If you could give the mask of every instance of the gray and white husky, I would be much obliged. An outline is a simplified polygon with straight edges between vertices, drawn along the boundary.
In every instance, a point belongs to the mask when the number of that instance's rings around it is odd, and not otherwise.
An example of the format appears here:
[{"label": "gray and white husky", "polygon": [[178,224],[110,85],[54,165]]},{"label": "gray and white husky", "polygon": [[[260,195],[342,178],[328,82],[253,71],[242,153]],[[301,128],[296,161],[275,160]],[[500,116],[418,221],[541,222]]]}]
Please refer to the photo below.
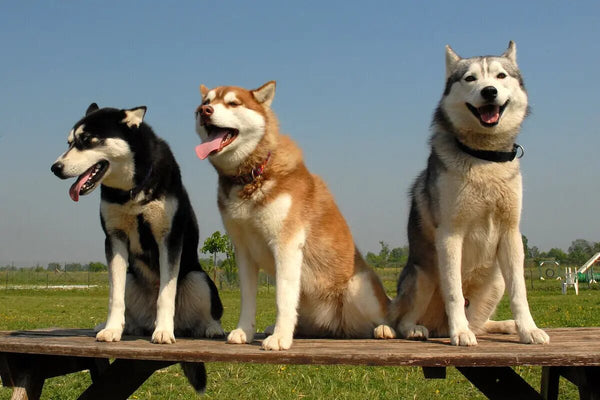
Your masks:
[{"label": "gray and white husky", "polygon": [[[426,169],[418,176],[411,192],[412,202],[408,225],[408,233],[410,249],[408,263],[402,272],[397,285],[398,294],[388,313],[391,324],[403,338],[425,339],[429,336],[449,336],[453,345],[476,345],[476,333],[517,333],[523,343],[549,343],[549,336],[535,325],[528,306],[523,270],[524,252],[519,226],[522,200],[522,183],[517,153],[521,154],[515,139],[528,112],[528,98],[516,60],[516,45],[511,41],[505,53],[500,56],[461,58],[450,47],[446,46],[446,87],[432,121],[431,151]],[[514,320],[494,321],[489,320],[507,285]]]},{"label": "gray and white husky", "polygon": [[[94,102],[88,108],[85,116],[75,124],[68,136],[68,148],[51,167],[53,173],[63,179],[78,177],[68,192],[73,201],[78,201],[80,196],[90,194],[96,187],[101,186],[100,214],[102,227],[106,236],[105,247],[109,271],[110,294],[107,320],[96,335],[98,341],[119,341],[123,333],[139,335],[152,333],[152,342],[167,344],[175,342],[175,334],[199,337],[212,337],[224,334],[220,324],[223,308],[215,285],[200,266],[197,255],[199,236],[195,215],[180,176],[180,170],[167,143],[155,135],[151,127],[144,122],[146,107],[124,110],[112,108],[99,108]],[[205,390],[206,378],[204,365],[197,363],[183,363],[184,372],[197,391]]]}]

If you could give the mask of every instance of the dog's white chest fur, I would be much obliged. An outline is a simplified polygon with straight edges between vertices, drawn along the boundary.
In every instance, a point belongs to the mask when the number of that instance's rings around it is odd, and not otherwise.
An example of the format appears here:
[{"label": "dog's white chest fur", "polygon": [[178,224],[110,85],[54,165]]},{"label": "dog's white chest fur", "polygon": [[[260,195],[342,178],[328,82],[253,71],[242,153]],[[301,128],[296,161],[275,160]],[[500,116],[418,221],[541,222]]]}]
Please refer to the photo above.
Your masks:
[{"label": "dog's white chest fur", "polygon": [[101,201],[101,213],[104,219],[105,225],[108,232],[117,231],[123,232],[128,236],[130,250],[135,254],[142,254],[143,250],[140,242],[138,221],[138,217],[141,215],[152,231],[154,238],[160,240],[166,237],[170,230],[172,220],[177,208],[177,200],[173,198],[162,198],[143,205],[139,205],[132,202],[123,205]]},{"label": "dog's white chest fur", "polygon": [[504,233],[513,228],[518,228],[521,208],[521,176],[516,161],[514,165],[502,164],[477,164],[460,171],[447,171],[441,174],[438,181],[438,188],[440,192],[440,217],[449,219],[442,225],[458,227],[463,232],[464,236],[462,259],[462,270],[463,278],[472,274],[474,269],[491,268],[495,259],[499,240]]},{"label": "dog's white chest fur", "polygon": [[273,200],[264,204],[260,203],[264,192],[254,194],[252,199],[243,199],[238,196],[236,189],[230,191],[229,196],[221,195],[221,202],[223,206],[222,213],[223,221],[236,246],[242,246],[249,256],[269,274],[275,275],[274,257],[271,245],[276,241],[284,228],[285,222],[292,204],[292,196],[287,193],[280,194]]}]

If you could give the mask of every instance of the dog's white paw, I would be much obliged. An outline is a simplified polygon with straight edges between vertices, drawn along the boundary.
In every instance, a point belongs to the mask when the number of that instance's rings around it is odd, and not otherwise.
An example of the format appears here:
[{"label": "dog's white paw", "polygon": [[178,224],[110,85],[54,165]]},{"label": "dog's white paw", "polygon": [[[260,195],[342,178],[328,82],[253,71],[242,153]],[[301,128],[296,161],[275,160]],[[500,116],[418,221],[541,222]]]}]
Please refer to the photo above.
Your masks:
[{"label": "dog's white paw", "polygon": [[407,325],[400,328],[400,333],[403,338],[411,340],[427,340],[429,336],[429,331],[425,326],[419,325]]},{"label": "dog's white paw", "polygon": [[231,331],[227,338],[227,343],[234,344],[239,344],[250,343],[253,339],[253,334],[248,334],[243,330],[244,329],[238,328],[232,331]]},{"label": "dog's white paw", "polygon": [[374,330],[373,334],[375,339],[392,339],[396,338],[396,333],[393,328],[387,325],[382,324],[382,325],[377,326]]},{"label": "dog's white paw", "polygon": [[467,328],[468,329],[458,330],[457,332],[451,333],[450,337],[452,345],[461,346],[472,346],[477,345],[477,341],[475,335],[471,330]]},{"label": "dog's white paw", "polygon": [[221,337],[225,335],[225,333],[221,326],[218,322],[213,322],[208,325],[204,333],[205,338]]},{"label": "dog's white paw", "polygon": [[268,336],[273,334],[274,332],[275,325],[273,324],[274,325],[270,325],[264,329],[264,334]]},{"label": "dog's white paw", "polygon": [[151,339],[152,343],[161,344],[172,344],[176,342],[174,334],[172,331],[156,329],[153,333]]},{"label": "dog's white paw", "polygon": [[267,337],[262,343],[262,348],[265,350],[272,350],[276,351],[289,349],[293,341],[293,335],[288,335],[274,334]]},{"label": "dog's white paw", "polygon": [[121,329],[102,329],[97,333],[96,338],[97,341],[106,342],[117,342],[121,340],[121,338],[123,330]]},{"label": "dog's white paw", "polygon": [[521,343],[532,344],[549,344],[550,340],[549,336],[542,329],[537,328],[525,331],[519,333]]}]

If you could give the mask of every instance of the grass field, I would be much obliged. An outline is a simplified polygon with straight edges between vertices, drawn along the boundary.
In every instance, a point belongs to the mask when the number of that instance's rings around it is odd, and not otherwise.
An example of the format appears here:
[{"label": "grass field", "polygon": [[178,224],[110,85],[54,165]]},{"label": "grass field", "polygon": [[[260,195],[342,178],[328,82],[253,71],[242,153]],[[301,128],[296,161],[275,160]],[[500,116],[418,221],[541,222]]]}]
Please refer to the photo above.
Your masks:
[{"label": "grass field", "polygon": [[[209,376],[206,399],[371,399],[474,399],[484,398],[456,369],[449,368],[447,380],[425,380],[419,368],[327,366],[254,365],[248,364],[212,363],[207,365]],[[28,329],[54,327],[90,328],[103,321],[106,315],[108,289],[103,286],[86,289],[62,290],[36,289],[0,289],[0,330]],[[529,300],[534,318],[540,327],[555,327],[600,326],[600,290],[583,285],[578,297],[571,290],[567,296],[561,295],[559,283],[555,281],[535,281],[533,290],[529,287]],[[197,397],[183,375],[179,366],[172,366],[154,374],[132,397],[136,399],[187,399]],[[90,382],[89,374],[82,372],[62,377],[53,378],[47,381],[42,395],[42,399],[75,399]],[[257,329],[261,330],[275,321],[274,289],[264,287],[259,290],[257,322]],[[239,294],[238,290],[222,290],[221,295],[225,308],[223,324],[226,331],[234,328],[238,318]],[[539,387],[541,368],[521,367],[517,370],[532,386]],[[560,398],[578,398],[575,387],[561,379]],[[386,271],[383,275],[386,288],[393,294],[395,271]],[[510,318],[508,304],[505,298],[498,307],[497,318]],[[11,389],[0,388],[0,400],[10,398]]]}]

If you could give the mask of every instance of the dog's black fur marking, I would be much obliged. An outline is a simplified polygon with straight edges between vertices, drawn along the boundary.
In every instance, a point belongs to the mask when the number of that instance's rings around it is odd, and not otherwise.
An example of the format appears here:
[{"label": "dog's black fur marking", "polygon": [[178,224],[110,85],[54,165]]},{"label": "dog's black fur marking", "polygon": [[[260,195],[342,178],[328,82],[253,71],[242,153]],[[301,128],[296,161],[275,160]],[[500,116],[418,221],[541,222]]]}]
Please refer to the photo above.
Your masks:
[{"label": "dog's black fur marking", "polygon": [[[178,282],[182,281],[190,272],[198,272],[204,275],[210,291],[212,318],[219,321],[223,313],[223,307],[215,284],[202,269],[198,259],[199,232],[196,219],[188,196],[183,186],[179,167],[167,143],[155,135],[151,127],[143,122],[138,126],[129,127],[123,121],[126,117],[125,111],[113,108],[100,108],[93,102],[86,111],[86,116],[76,123],[74,128],[75,132],[80,125],[85,124],[85,132],[102,141],[109,138],[119,138],[127,142],[134,157],[134,187],[138,193],[143,193],[142,205],[167,196],[177,198],[177,209],[172,221],[171,230],[167,238],[169,260],[172,264],[181,254]],[[147,268],[159,279],[160,274],[159,259],[159,248],[150,225],[141,212],[137,217],[137,230],[142,253],[134,253],[126,233],[119,231],[108,231],[104,217],[101,213],[101,225],[106,236],[105,245],[106,258],[109,263],[114,256],[111,237],[116,238],[127,244],[129,257],[128,273],[135,279],[147,279],[148,274],[144,274],[143,268]],[[206,386],[206,371],[203,363],[182,363],[183,369],[191,384],[199,392],[203,392]],[[101,184],[101,199],[105,202],[122,205],[134,200],[130,192],[109,187]],[[78,146],[88,147],[89,141],[74,138]],[[158,282],[147,282],[153,284]]]}]

